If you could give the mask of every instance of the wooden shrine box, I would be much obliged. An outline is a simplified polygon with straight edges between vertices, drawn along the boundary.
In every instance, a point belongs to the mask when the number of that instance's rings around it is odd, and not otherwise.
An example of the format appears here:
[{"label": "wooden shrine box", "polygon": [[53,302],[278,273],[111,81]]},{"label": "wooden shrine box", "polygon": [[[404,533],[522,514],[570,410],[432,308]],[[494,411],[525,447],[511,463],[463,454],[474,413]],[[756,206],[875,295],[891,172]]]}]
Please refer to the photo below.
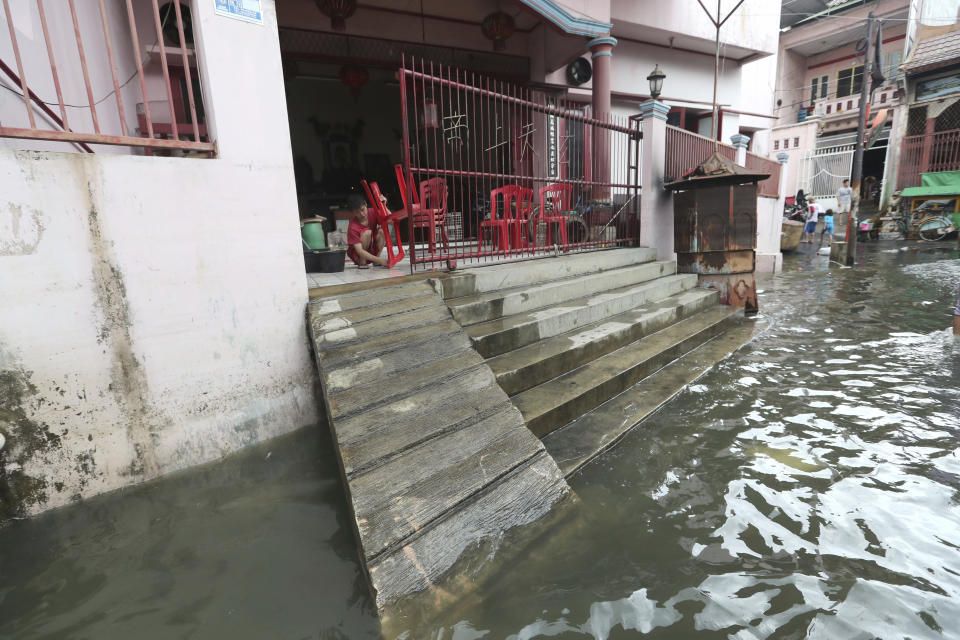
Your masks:
[{"label": "wooden shrine box", "polygon": [[722,304],[744,307],[748,314],[759,310],[754,277],[757,218],[757,182],[767,178],[769,174],[748,173],[746,169],[715,153],[681,180],[667,184],[666,188],[674,191],[674,249],[677,254],[678,273],[698,273],[701,286],[719,289]]}]

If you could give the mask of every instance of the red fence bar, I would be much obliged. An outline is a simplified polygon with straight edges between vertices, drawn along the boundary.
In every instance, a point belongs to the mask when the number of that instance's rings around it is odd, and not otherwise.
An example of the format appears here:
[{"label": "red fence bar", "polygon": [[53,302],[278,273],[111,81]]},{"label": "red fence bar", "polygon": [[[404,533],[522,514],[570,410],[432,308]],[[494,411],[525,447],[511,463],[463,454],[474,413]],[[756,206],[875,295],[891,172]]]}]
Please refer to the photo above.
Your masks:
[{"label": "red fence bar", "polygon": [[69,130],[68,120],[57,70],[47,23],[45,11],[43,5],[43,0],[37,0],[37,5],[50,66],[60,109],[61,117],[60,126],[65,130]]},{"label": "red fence bar", "polygon": [[[157,0],[152,0],[153,14],[156,32],[158,40],[161,64],[163,78],[166,89],[169,109],[170,109],[172,134],[174,139],[178,139],[179,135],[171,85],[162,25],[160,20],[159,9]],[[186,44],[181,42],[182,47]]]},{"label": "red fence bar", "polygon": [[22,60],[14,27],[9,6],[9,0],[3,0],[4,11],[8,27],[21,86],[23,94],[23,98],[30,125],[34,129],[36,126],[35,119],[29,96],[30,93],[23,67]]},{"label": "red fence bar", "polygon": [[[109,62],[117,105],[121,128],[123,136],[128,136],[128,131],[124,111],[124,109],[113,51],[109,26],[103,0],[99,0],[99,8]],[[178,0],[175,4],[179,6]]]},{"label": "red fence bar", "polygon": [[82,42],[82,38],[78,22],[74,0],[68,2],[74,28],[77,47],[90,108],[95,133],[100,134],[99,124],[96,112],[96,108],[89,76],[89,73]]},{"label": "red fence bar", "polygon": [[[145,121],[147,128],[147,136],[152,139],[154,138],[154,133],[145,80],[141,59],[139,53],[135,59],[142,94]],[[132,4],[132,0],[126,0],[127,12],[134,52],[140,52],[140,44]]]},{"label": "red fence bar", "polygon": [[186,49],[186,42],[183,25],[182,12],[179,1],[175,1],[174,4],[183,65],[184,69],[192,127],[195,142],[200,142],[199,122],[198,124],[192,81],[192,77]]}]

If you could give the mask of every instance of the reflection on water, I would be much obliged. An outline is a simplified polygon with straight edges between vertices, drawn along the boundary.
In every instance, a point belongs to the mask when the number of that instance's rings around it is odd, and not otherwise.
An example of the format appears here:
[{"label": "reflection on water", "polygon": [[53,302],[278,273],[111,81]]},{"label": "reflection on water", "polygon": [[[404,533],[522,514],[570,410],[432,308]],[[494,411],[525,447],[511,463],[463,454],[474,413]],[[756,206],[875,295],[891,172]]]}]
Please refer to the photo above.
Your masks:
[{"label": "reflection on water", "polygon": [[865,268],[827,269],[827,259],[806,255],[788,259],[784,274],[761,279],[761,307],[770,327],[763,335],[709,372],[604,456],[571,479],[580,498],[578,518],[527,548],[525,558],[479,586],[483,604],[418,621],[423,612],[409,613],[410,638],[454,639],[491,638],[678,638],[960,638],[960,420],[960,349],[947,331],[960,274],[960,263],[951,252],[884,251],[871,246]]},{"label": "reflection on water", "polygon": [[218,463],[0,528],[0,638],[128,639],[169,638],[225,639],[254,638],[320,638],[328,640],[379,638],[379,627],[361,577],[335,461],[320,429],[308,429]]},{"label": "reflection on water", "polygon": [[[761,306],[770,328],[755,341],[721,363],[571,481],[579,499],[545,528],[508,533],[492,560],[436,593],[395,608],[386,635],[410,640],[663,638],[946,638],[960,635],[960,393],[960,348],[947,331],[960,273],[960,260],[948,252],[899,251],[894,245],[869,248],[864,268],[827,270],[826,259],[808,255],[788,259],[783,274],[761,280]],[[376,638],[377,624],[363,589],[328,441],[306,433],[247,456],[0,530],[0,637]]]}]

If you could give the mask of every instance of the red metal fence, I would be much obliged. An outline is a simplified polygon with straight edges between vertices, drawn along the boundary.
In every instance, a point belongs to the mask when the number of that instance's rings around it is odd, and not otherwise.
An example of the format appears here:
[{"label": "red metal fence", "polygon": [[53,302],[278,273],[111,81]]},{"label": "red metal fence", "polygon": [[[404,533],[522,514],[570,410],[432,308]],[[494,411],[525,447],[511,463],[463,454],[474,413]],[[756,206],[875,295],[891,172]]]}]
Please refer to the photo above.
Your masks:
[{"label": "red metal fence", "polygon": [[904,137],[900,151],[900,164],[897,185],[898,189],[921,185],[921,173],[960,170],[960,128],[947,131]]},{"label": "red metal fence", "polygon": [[639,176],[640,124],[617,116],[592,117],[588,107],[466,71],[407,57],[400,68],[404,157],[401,192],[408,215],[407,234],[412,268],[451,261],[476,262],[636,244],[639,238],[640,186]]},{"label": "red metal fence", "polygon": [[746,153],[746,168],[752,170],[770,174],[769,178],[758,183],[758,196],[775,198],[779,197],[779,188],[780,172],[783,166],[777,161],[748,152]]},{"label": "red metal fence", "polygon": [[[736,162],[736,148],[722,143],[716,144],[714,140],[680,128],[669,125],[666,128],[665,163],[665,182],[678,180],[705,160],[717,150],[721,156]],[[746,156],[746,168],[770,174],[770,178],[758,183],[758,196],[779,197],[779,189],[780,163],[748,152]]]},{"label": "red metal fence", "polygon": [[[156,150],[161,149],[215,153],[215,144],[206,139],[206,131],[198,112],[202,110],[199,95],[193,89],[200,84],[196,68],[191,65],[188,39],[185,35],[185,15],[189,32],[190,16],[183,13],[180,2],[166,3],[162,15],[157,0],[137,0],[138,7],[152,3],[146,10],[152,14],[151,25],[144,28],[156,42],[147,50],[159,57],[166,102],[169,109],[169,122],[157,122],[152,116],[147,87],[149,77],[145,74],[141,57],[141,41],[132,0],[125,0],[125,24],[112,26],[103,0],[85,0],[79,4],[82,11],[97,12],[102,30],[91,39],[92,32],[83,33],[80,24],[76,0],[34,0],[43,36],[46,56],[57,100],[44,100],[31,89],[31,82],[39,78],[28,77],[22,49],[13,20],[16,16],[11,10],[11,0],[1,0],[16,67],[15,71],[0,59],[0,70],[18,86],[23,99],[28,127],[6,126],[0,121],[0,137],[68,142],[76,144],[92,154],[89,144],[121,145]],[[96,100],[91,81],[91,70],[86,59],[93,46],[102,47],[109,62],[113,90],[107,97],[112,96],[117,108],[119,129],[107,132],[103,130],[97,108],[105,99]],[[137,105],[140,134],[130,125],[124,105],[122,87],[114,48],[125,37],[130,42],[122,42],[124,51],[129,48],[135,61],[142,102]],[[80,81],[76,78],[61,75],[62,69],[74,67],[78,59],[93,131],[79,131],[70,124],[64,87]],[[51,39],[50,24],[72,26],[76,59],[56,60],[54,43]],[[32,14],[24,18],[29,24],[33,19],[32,0],[15,3],[17,9]],[[175,74],[178,83],[171,83],[171,64],[179,65]],[[49,105],[59,106],[59,115],[51,109]],[[27,55],[44,55],[28,49]],[[169,40],[175,40],[174,47],[168,50]],[[43,128],[44,121],[57,128]]]},{"label": "red metal fence", "polygon": [[[665,151],[665,183],[681,179],[684,175],[708,158],[715,151],[715,141],[711,139],[677,127],[667,125]],[[735,162],[736,151],[734,147],[720,143],[718,149],[721,156]]]}]

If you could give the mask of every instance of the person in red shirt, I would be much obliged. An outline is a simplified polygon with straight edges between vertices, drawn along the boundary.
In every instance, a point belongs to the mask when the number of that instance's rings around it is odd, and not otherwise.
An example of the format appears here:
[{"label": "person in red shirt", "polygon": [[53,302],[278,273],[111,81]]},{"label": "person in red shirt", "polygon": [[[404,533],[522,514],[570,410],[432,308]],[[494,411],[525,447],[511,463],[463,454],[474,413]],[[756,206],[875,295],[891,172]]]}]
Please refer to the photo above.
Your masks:
[{"label": "person in red shirt", "polygon": [[354,263],[360,268],[369,268],[371,264],[377,264],[384,267],[388,266],[387,258],[379,256],[385,246],[384,231],[380,228],[376,211],[367,207],[366,201],[360,194],[351,194],[347,200],[347,208],[352,212],[353,216],[349,223],[347,237],[348,246],[347,254]]}]

